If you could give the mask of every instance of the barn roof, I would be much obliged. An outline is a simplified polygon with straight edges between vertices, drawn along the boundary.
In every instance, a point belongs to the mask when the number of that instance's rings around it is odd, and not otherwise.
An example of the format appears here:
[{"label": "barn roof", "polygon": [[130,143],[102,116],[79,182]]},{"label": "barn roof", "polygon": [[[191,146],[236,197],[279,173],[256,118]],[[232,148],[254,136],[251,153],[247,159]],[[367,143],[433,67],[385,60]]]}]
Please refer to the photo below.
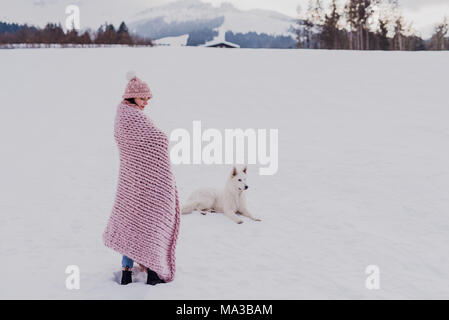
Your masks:
[{"label": "barn roof", "polygon": [[218,36],[217,36],[213,39],[210,41],[206,42],[203,46],[206,47],[217,46],[221,44],[234,48],[240,48],[240,45],[226,41],[225,38],[225,30],[221,29],[218,29]]},{"label": "barn roof", "polygon": [[239,48],[241,47],[237,44],[226,41],[221,40],[221,41],[212,40],[212,41],[207,42],[203,45],[206,47],[217,46],[221,44],[229,46],[235,48]]}]

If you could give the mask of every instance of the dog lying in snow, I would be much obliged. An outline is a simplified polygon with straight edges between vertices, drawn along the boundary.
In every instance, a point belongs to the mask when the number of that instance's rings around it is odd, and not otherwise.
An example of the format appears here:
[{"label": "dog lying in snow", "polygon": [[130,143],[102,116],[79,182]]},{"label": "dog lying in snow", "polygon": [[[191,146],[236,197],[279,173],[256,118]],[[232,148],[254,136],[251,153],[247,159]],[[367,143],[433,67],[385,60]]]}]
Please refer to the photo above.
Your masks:
[{"label": "dog lying in snow", "polygon": [[251,215],[246,206],[245,192],[243,192],[249,188],[246,182],[247,167],[240,171],[239,171],[234,167],[227,181],[223,190],[219,190],[211,188],[205,188],[195,191],[188,199],[186,204],[182,207],[181,212],[183,214],[191,213],[192,211],[197,210],[204,214],[209,211],[212,212],[221,212],[238,224],[244,223],[236,214],[240,214],[249,218],[255,221],[261,221],[261,220]]}]

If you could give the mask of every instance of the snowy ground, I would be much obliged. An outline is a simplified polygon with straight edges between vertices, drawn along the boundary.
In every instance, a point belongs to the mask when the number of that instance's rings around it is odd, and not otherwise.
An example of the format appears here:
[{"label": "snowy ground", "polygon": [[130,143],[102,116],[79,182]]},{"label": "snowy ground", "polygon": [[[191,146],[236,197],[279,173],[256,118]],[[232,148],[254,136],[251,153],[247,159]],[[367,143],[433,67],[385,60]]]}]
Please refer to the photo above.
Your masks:
[{"label": "snowy ground", "polygon": [[[0,198],[0,272],[3,276],[0,287],[0,298],[123,299],[290,299],[449,298],[449,193],[448,52],[397,53],[282,50],[236,50],[158,47],[150,48],[0,50],[0,140],[1,145]],[[152,287],[139,282],[123,287],[115,283],[115,273],[120,271],[120,256],[103,246],[101,237],[113,203],[118,173],[118,155],[113,136],[113,118],[125,84],[125,73],[132,68],[151,85],[154,97],[146,111],[165,132],[182,127],[192,130],[192,120],[201,120],[206,128],[279,128],[279,172],[273,176],[259,176],[257,165],[249,167],[248,205],[263,222],[246,221],[239,226],[219,214],[182,216],[177,252],[177,274],[174,282]],[[182,202],[195,187],[206,185],[220,186],[228,173],[229,166],[184,165],[174,167]],[[66,265],[78,265],[81,270],[81,290],[66,290]],[[380,290],[367,290],[365,269],[369,264],[380,267]]]}]

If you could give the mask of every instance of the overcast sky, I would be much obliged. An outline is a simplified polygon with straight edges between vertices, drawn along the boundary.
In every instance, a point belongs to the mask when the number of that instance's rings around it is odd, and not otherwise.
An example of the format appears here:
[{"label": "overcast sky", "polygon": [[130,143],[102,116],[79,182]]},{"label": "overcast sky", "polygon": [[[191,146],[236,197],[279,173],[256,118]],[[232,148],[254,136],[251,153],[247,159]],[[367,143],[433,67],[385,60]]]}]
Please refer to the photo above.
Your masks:
[{"label": "overcast sky", "polygon": [[[127,20],[137,12],[145,8],[171,2],[175,0],[0,0],[0,20],[5,21],[43,25],[47,22],[63,22],[65,18],[64,8],[69,4],[78,4],[81,9],[81,21],[82,27],[97,27],[106,21],[117,24],[122,20]],[[431,34],[435,23],[442,21],[445,15],[449,16],[449,0],[399,0],[406,20],[413,21],[415,29],[423,36],[427,37]],[[245,10],[255,8],[275,10],[294,17],[296,16],[296,9],[299,4],[305,9],[309,0],[201,0],[217,5],[223,2],[229,2],[238,8]],[[322,0],[326,3],[330,0]],[[338,0],[342,3],[346,0]]]}]

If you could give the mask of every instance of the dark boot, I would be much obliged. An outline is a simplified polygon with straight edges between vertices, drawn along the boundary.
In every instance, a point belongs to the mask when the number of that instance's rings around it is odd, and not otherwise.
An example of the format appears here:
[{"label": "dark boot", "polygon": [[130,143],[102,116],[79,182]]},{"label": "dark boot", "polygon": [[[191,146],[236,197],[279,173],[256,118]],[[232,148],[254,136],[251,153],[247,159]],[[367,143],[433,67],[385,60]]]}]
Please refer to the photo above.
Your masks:
[{"label": "dark boot", "polygon": [[130,271],[127,267],[126,270],[122,270],[121,286],[122,285],[126,285],[130,283],[132,283],[132,271]]},{"label": "dark boot", "polygon": [[162,279],[160,279],[156,272],[152,271],[151,269],[147,268],[147,284],[154,285],[158,284],[159,283],[164,283],[166,282]]}]

